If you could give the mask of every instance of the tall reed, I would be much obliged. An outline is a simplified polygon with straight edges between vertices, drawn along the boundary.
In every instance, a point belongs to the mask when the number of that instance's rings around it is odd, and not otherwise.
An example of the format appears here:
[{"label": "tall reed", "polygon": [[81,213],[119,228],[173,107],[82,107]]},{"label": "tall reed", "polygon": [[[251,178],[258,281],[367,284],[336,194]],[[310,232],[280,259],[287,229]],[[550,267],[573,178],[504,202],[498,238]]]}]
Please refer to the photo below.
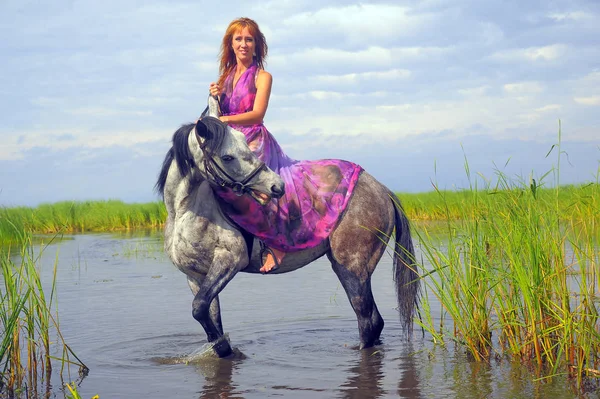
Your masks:
[{"label": "tall reed", "polygon": [[436,191],[442,204],[440,212],[445,212],[447,240],[443,245],[433,237],[426,223],[417,229],[423,261],[420,273],[425,286],[424,309],[432,309],[431,298],[435,298],[441,304],[442,312],[439,321],[428,315],[417,321],[440,343],[459,342],[476,361],[508,356],[536,366],[540,378],[549,378],[556,375],[567,375],[581,388],[586,376],[600,376],[600,327],[598,314],[600,281],[600,186],[599,181],[578,187],[560,187],[557,168],[544,176],[555,173],[555,186],[550,189],[542,189],[536,180],[512,179],[497,170],[495,182],[486,181],[482,190],[472,183],[459,202],[446,200],[446,192]]},{"label": "tall reed", "polygon": [[[57,319],[53,308],[56,304],[55,288],[57,264],[54,264],[52,279],[48,288],[43,287],[38,263],[40,255],[35,256],[30,242],[23,240],[23,244],[16,248],[14,257],[9,246],[0,252],[0,265],[2,272],[2,289],[0,289],[0,323],[4,331],[0,345],[0,393],[6,392],[9,397],[28,397],[49,396],[51,387],[52,360],[58,360],[64,365],[75,364],[83,370],[87,369],[71,350],[62,337]],[[58,358],[51,355],[56,346],[62,357]]]}]

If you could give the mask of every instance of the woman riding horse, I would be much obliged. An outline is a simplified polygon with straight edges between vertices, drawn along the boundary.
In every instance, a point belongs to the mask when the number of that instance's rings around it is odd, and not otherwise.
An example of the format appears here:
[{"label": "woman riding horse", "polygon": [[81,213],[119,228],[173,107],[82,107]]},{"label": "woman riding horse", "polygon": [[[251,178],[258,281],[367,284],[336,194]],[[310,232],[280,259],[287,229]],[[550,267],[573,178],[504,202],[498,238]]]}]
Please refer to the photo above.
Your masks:
[{"label": "woman riding horse", "polygon": [[[157,191],[162,195],[167,211],[165,226],[165,251],[175,266],[185,274],[193,294],[192,315],[201,324],[214,351],[220,357],[232,355],[232,349],[222,326],[219,294],[238,273],[272,272],[281,266],[277,273],[292,272],[326,255],[346,294],[357,318],[361,349],[377,345],[384,325],[371,291],[371,277],[393,234],[393,275],[401,325],[410,337],[419,298],[419,283],[409,222],[396,195],[355,163],[338,160],[298,161],[288,158],[262,123],[268,103],[272,79],[261,67],[268,48],[255,22],[244,17],[231,23],[223,40],[220,81],[210,87],[208,115],[195,123],[181,126],[173,136],[172,146],[166,154],[156,185]],[[254,238],[248,236],[248,232],[270,248],[253,251]]]},{"label": "woman riding horse", "polygon": [[224,189],[217,193],[229,203],[228,214],[238,225],[261,240],[265,259],[260,271],[266,273],[277,270],[286,253],[314,247],[326,239],[335,227],[351,196],[363,168],[353,163],[339,160],[325,160],[308,162],[293,160],[286,156],[277,142],[262,123],[267,110],[272,84],[272,76],[263,67],[268,50],[267,43],[256,22],[248,18],[240,18],[230,22],[222,41],[220,59],[220,77],[217,83],[210,83],[210,94],[220,99],[221,121],[244,133],[249,146],[258,158],[282,177],[285,183],[285,195],[277,201],[273,200],[266,206],[262,206],[248,196],[237,196],[229,190]]}]

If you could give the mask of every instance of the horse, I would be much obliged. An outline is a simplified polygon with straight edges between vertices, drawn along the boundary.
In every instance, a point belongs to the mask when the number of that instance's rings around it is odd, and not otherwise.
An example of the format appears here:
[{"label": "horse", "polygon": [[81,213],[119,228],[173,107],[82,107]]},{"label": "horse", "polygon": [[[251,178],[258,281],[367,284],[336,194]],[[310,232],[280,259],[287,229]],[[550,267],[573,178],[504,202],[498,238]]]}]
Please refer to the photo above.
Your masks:
[{"label": "horse", "polygon": [[[217,100],[209,96],[208,115],[193,123],[182,125],[173,135],[172,146],[165,156],[155,188],[162,197],[168,214],[164,227],[164,249],[173,264],[187,276],[188,284],[194,296],[192,303],[192,315],[201,325],[217,356],[226,357],[234,353],[223,329],[218,295],[238,272],[259,273],[261,262],[258,246],[251,235],[241,229],[226,216],[213,190],[218,187],[228,187],[239,195],[249,195],[262,205],[282,197],[285,189],[282,179],[255,156],[249,148],[243,134],[218,120],[219,110]],[[345,211],[327,239],[315,247],[287,253],[275,274],[291,272],[305,266],[324,255],[328,258],[345,291],[357,318],[361,350],[379,344],[384,322],[375,303],[371,288],[371,277],[395,229],[395,243],[393,265],[393,275],[401,325],[406,337],[411,337],[413,320],[418,307],[420,291],[409,221],[397,197],[386,187],[364,170],[360,176]]]}]

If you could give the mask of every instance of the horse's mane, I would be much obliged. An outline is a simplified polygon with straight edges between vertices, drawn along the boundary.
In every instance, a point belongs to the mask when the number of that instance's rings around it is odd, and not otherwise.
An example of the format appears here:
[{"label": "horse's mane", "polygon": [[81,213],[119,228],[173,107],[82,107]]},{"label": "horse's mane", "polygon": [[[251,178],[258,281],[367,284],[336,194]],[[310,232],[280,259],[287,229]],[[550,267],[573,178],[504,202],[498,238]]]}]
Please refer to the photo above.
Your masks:
[{"label": "horse's mane", "polygon": [[205,149],[211,154],[213,154],[220,149],[227,131],[227,125],[219,120],[218,118],[208,116],[203,118],[202,117],[202,121],[207,127],[208,131],[206,139],[206,144]]},{"label": "horse's mane", "polygon": [[[155,185],[155,191],[164,197],[164,191],[168,173],[171,164],[174,159],[177,163],[181,178],[185,178],[196,165],[192,154],[189,148],[188,137],[191,130],[195,127],[195,123],[189,123],[181,126],[173,135],[172,142],[172,146],[167,153],[163,162],[162,167]],[[207,133],[205,150],[212,154],[216,152],[222,145],[226,132],[226,125],[217,118],[211,117],[205,117],[201,120],[207,127]]]}]

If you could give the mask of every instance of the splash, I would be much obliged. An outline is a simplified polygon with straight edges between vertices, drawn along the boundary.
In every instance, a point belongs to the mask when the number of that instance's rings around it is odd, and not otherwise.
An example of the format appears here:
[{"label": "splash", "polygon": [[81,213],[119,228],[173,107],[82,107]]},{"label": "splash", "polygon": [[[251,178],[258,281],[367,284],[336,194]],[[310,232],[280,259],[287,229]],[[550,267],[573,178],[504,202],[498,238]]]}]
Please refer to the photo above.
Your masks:
[{"label": "splash", "polygon": [[219,340],[212,342],[207,343],[202,346],[191,353],[180,358],[180,363],[186,364],[203,362],[202,360],[220,358],[217,354],[214,349],[215,346],[225,340],[230,344],[229,335],[225,333]]}]

